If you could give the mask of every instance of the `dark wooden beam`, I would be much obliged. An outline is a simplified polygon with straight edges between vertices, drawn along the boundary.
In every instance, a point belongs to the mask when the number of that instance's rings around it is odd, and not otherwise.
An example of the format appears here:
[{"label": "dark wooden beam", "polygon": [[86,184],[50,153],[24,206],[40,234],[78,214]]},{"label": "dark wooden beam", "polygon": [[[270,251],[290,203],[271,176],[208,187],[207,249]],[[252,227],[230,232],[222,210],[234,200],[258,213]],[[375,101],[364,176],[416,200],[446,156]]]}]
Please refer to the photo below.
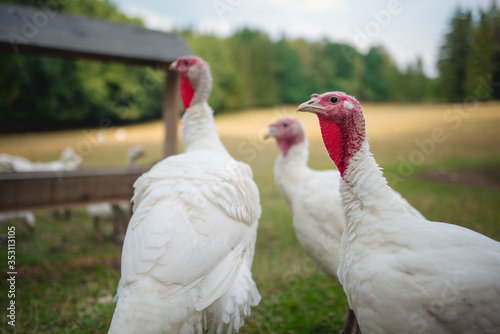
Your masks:
[{"label": "dark wooden beam", "polygon": [[0,212],[41,209],[62,206],[84,205],[99,202],[108,202],[115,203],[120,200],[130,200],[133,195],[133,184],[137,178],[150,168],[117,168],[113,169],[81,170],[69,172],[44,172],[12,173],[0,174]]},{"label": "dark wooden beam", "polygon": [[72,58],[87,58],[99,60],[110,60],[133,64],[149,65],[158,67],[164,64],[169,64],[177,58],[191,53],[183,38],[178,34],[151,30],[135,25],[118,23],[78,16],[58,13],[57,1],[40,8],[36,8],[0,3],[0,51],[41,53]]}]

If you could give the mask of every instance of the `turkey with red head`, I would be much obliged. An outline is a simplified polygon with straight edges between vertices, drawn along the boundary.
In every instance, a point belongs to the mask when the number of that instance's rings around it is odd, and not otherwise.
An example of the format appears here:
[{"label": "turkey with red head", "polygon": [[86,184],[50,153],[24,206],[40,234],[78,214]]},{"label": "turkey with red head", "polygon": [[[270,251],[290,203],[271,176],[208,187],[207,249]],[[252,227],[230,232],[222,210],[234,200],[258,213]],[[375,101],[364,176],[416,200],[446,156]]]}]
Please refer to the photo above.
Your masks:
[{"label": "turkey with red head", "polygon": [[[309,150],[307,137],[299,120],[292,118],[282,118],[270,125],[266,137],[274,137],[280,150],[274,164],[274,179],[278,190],[289,206],[293,213],[293,225],[297,239],[304,250],[323,272],[332,278],[337,279],[337,272],[340,260],[340,246],[341,238],[344,228],[344,218],[340,194],[338,190],[341,178],[339,170],[314,170],[308,167]],[[393,190],[393,195],[405,206],[409,213],[423,218],[419,211],[414,208],[397,192]],[[342,333],[356,332],[356,325],[350,309]]]},{"label": "turkey with red head", "polygon": [[129,223],[123,246],[121,268],[122,274],[115,299],[117,304],[110,328],[109,333],[191,333],[230,333],[237,332],[250,312],[250,307],[258,304],[261,298],[252,277],[251,270],[256,240],[258,220],[261,213],[259,193],[254,181],[251,168],[246,164],[233,159],[222,144],[217,134],[212,111],[207,102],[211,89],[211,75],[209,65],[199,57],[190,56],[180,58],[171,65],[171,69],[179,71],[181,94],[186,110],[182,118],[183,153],[168,157],[154,166],[134,183],[134,212]]},{"label": "turkey with red head", "polygon": [[298,111],[311,112],[318,116],[325,148],[341,173],[340,194],[346,225],[341,240],[340,262],[338,276],[363,333],[500,333],[500,243],[473,231],[456,225],[429,221],[411,214],[394,195],[372,154],[368,143],[363,112],[359,103],[356,99],[341,92],[329,92],[321,95],[313,94],[311,99],[298,107]]}]

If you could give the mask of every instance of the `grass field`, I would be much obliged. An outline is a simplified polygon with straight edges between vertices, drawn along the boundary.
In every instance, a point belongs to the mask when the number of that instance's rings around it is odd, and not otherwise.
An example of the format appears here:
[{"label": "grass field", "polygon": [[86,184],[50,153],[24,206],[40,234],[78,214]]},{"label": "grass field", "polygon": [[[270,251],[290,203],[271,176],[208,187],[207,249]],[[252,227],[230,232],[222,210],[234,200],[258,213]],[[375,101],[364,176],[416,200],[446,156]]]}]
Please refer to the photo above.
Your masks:
[{"label": "grass field", "polygon": [[[500,103],[487,103],[479,105],[423,105],[365,104],[364,108],[372,151],[385,172],[390,184],[431,220],[451,222],[471,228],[500,241]],[[263,297],[259,306],[255,307],[242,333],[337,333],[344,320],[347,304],[341,285],[321,274],[297,244],[291,224],[292,214],[274,187],[272,167],[278,151],[273,141],[262,140],[268,124],[283,116],[297,117],[304,125],[310,141],[310,166],[319,169],[334,168],[322,144],[316,117],[309,114],[295,114],[293,107],[278,107],[215,117],[222,140],[235,157],[251,165],[261,194],[262,212],[253,270],[255,280]],[[11,333],[106,333],[115,306],[112,301],[120,274],[120,248],[109,239],[100,244],[94,240],[91,220],[82,208],[75,208],[69,221],[53,218],[51,211],[36,212],[37,224],[35,232],[31,235],[25,226],[15,222],[16,230],[16,328],[7,325],[6,308],[8,285],[6,273],[0,283],[2,293],[1,332]],[[126,150],[133,144],[141,143],[148,153],[141,164],[149,165],[160,159],[163,128],[158,121],[129,127],[12,135],[0,135],[0,153],[9,153],[45,161],[56,159],[64,147],[71,146],[84,156],[83,168],[124,165]],[[6,244],[0,247],[2,268],[6,268],[7,254]],[[1,225],[1,234],[7,233],[7,225]],[[103,224],[109,235],[112,224]]]}]

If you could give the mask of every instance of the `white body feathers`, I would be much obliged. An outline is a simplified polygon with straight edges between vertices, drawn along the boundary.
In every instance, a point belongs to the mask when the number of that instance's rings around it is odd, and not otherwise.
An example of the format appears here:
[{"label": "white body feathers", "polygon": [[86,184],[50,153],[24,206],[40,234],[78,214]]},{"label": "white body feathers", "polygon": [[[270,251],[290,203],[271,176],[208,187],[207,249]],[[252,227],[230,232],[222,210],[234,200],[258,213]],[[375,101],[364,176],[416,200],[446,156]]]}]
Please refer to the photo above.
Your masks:
[{"label": "white body feathers", "polygon": [[[275,183],[281,195],[287,202],[293,213],[293,225],[298,241],[307,254],[313,259],[322,271],[331,277],[336,278],[340,259],[340,248],[341,238],[344,228],[344,214],[341,203],[341,197],[339,191],[340,174],[338,170],[331,170],[317,171],[308,167],[308,142],[305,136],[303,141],[290,147],[285,157],[281,152],[275,161],[274,172]],[[410,215],[423,218],[420,212],[414,208],[397,192],[391,189],[391,194],[405,209]]]},{"label": "white body feathers", "polygon": [[304,250],[319,267],[325,273],[331,277],[335,277],[339,263],[340,253],[340,240],[344,226],[343,213],[341,209],[340,196],[338,191],[340,175],[337,170],[315,171],[307,166],[308,158],[308,143],[305,138],[301,143],[291,146],[285,157],[281,152],[276,159],[274,167],[274,177],[276,185],[281,195],[286,201],[293,213],[293,225],[297,239]]},{"label": "white body feathers", "polygon": [[211,108],[204,102],[189,107],[183,117],[183,130],[184,153],[164,159],[135,182],[134,213],[130,221],[124,242],[122,258],[122,274],[116,298],[117,305],[109,333],[202,333],[211,323],[210,332],[237,332],[244,322],[244,317],[250,314],[250,307],[258,304],[260,296],[250,274],[256,239],[258,222],[261,212],[258,189],[252,179],[252,171],[248,165],[234,160],[225,149],[217,136]]},{"label": "white body feathers", "polygon": [[355,311],[362,333],[500,333],[500,243],[468,229],[455,225],[428,221],[410,214],[393,194],[369,150],[366,140],[360,149],[351,159],[345,177],[340,186],[343,207],[346,217],[346,228],[342,237],[341,261],[338,274],[349,301],[350,307]]}]

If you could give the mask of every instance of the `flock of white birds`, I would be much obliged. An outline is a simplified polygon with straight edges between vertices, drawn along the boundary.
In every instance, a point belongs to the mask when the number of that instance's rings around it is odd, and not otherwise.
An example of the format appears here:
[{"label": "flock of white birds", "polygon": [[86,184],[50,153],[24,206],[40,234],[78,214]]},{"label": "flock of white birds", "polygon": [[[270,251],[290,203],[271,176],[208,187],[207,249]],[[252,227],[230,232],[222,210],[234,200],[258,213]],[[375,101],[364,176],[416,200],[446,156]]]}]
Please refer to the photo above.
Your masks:
[{"label": "flock of white birds", "polygon": [[[0,154],[0,173],[38,172],[49,171],[58,172],[75,170],[81,165],[82,159],[74,150],[68,147],[61,152],[59,160],[48,162],[34,162],[24,157],[5,154]],[[23,222],[27,225],[30,232],[34,232],[36,221],[36,215],[31,211],[22,210],[24,211],[17,211],[4,213],[0,213],[0,223],[7,223],[15,220],[19,220]]]},{"label": "flock of white birds", "polygon": [[[280,151],[274,165],[274,179],[279,192],[293,211],[293,226],[300,245],[325,274],[339,281],[345,292],[350,308],[342,333],[500,333],[500,243],[473,231],[456,225],[429,221],[389,185],[370,151],[362,108],[355,98],[339,91],[313,95],[298,107],[298,111],[317,115],[325,146],[337,170],[316,171],[308,167],[308,140],[301,125],[296,119],[284,118],[270,125],[266,137],[275,138]],[[225,148],[217,133],[212,110],[208,104],[212,83],[209,65],[199,57],[186,56],[172,63],[171,70],[178,71],[181,97],[186,110],[182,117],[182,138],[185,152],[161,160],[135,182],[131,213],[123,244],[120,279],[115,299],[117,303],[108,333],[237,333],[261,298],[251,272],[261,208],[259,194],[250,166],[234,159]],[[4,172],[37,170],[43,166],[23,158],[0,155],[0,169]],[[109,214],[113,211],[110,203],[88,207],[89,214],[94,217],[97,239],[99,235],[99,211]],[[82,162],[72,154],[63,152],[60,161],[47,164],[54,168],[62,166],[75,168]],[[130,165],[142,154],[138,150],[129,159]]]},{"label": "flock of white birds", "polygon": [[[0,154],[0,173],[46,172],[59,172],[72,171],[78,169],[81,165],[83,161],[82,157],[75,152],[72,148],[68,147],[63,149],[58,160],[47,162],[34,162],[24,157],[5,154]],[[131,210],[131,206],[129,201],[123,201],[116,204],[108,203],[97,203],[88,205],[86,209],[88,214],[92,218],[94,225],[94,233],[97,241],[103,241],[104,239],[100,226],[100,221],[112,221],[114,225],[113,236],[117,242],[120,242],[119,230],[117,224],[119,224],[118,215],[123,214],[128,217]],[[10,223],[14,221],[20,221],[27,225],[30,232],[35,232],[36,217],[33,211],[22,210],[24,211],[16,211],[0,213],[0,223]],[[138,159],[144,155],[144,148],[140,145],[134,145],[129,149],[126,159],[126,165],[129,167],[136,167]]]},{"label": "flock of white birds", "polygon": [[[314,171],[307,167],[308,151],[306,136],[297,120],[283,119],[271,125],[266,137],[275,137],[280,151],[274,167],[275,184],[293,212],[293,226],[301,246],[326,274],[337,279],[344,288],[350,308],[350,315],[341,332],[361,333],[500,333],[500,243],[470,230],[456,225],[428,221],[398,193],[391,189],[369,150],[363,113],[357,99],[340,92],[313,94],[311,99],[299,106],[298,111],[315,113],[318,118],[325,146],[338,170]],[[258,223],[261,212],[259,194],[248,165],[234,160],[223,146],[217,134],[212,111],[207,102],[212,84],[209,65],[198,56],[180,57],[170,68],[178,71],[181,97],[186,110],[182,118],[183,153],[164,159],[136,181],[133,202],[133,214],[129,223],[122,252],[121,275],[115,300],[117,304],[108,333],[236,333],[244,324],[244,320],[261,299],[251,273]]]}]

